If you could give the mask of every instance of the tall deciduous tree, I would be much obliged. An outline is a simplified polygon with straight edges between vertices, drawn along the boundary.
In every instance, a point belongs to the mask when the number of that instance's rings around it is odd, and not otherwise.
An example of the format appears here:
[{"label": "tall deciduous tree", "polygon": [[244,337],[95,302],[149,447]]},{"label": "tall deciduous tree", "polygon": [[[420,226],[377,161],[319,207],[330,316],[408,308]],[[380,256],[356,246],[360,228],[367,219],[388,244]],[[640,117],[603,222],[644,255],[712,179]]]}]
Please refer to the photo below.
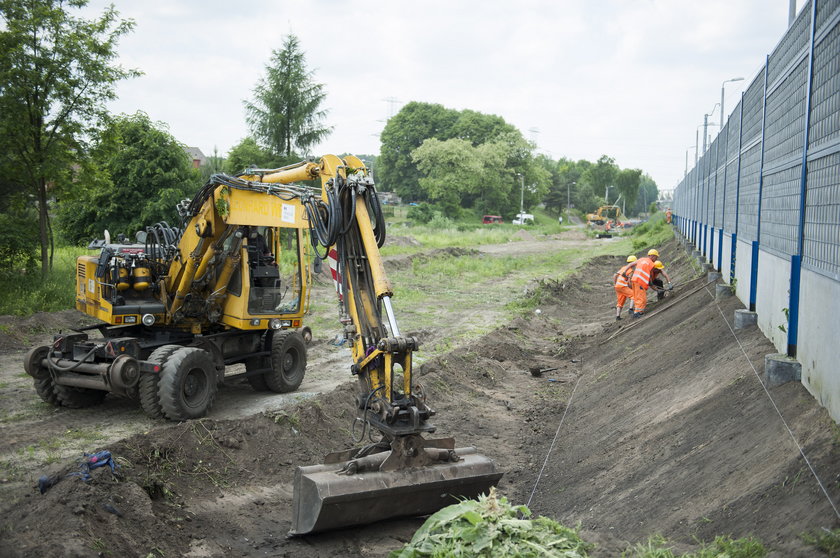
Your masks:
[{"label": "tall deciduous tree", "polygon": [[192,197],[200,186],[200,171],[193,169],[184,146],[175,140],[162,123],[152,122],[146,114],[139,112],[133,115],[115,117],[91,152],[91,158],[97,168],[94,174],[99,180],[87,181],[83,170],[82,181],[93,184],[75,196],[62,200],[59,215],[59,226],[64,237],[73,242],[88,240],[102,235],[103,229],[128,235],[160,221],[166,221],[171,225],[178,225],[176,206],[182,199]]},{"label": "tall deciduous tree", "polygon": [[117,41],[133,28],[133,21],[119,19],[112,5],[97,19],[88,20],[72,16],[69,11],[84,7],[88,0],[0,0],[0,16],[5,24],[0,36],[0,135],[9,154],[7,169],[33,196],[37,204],[41,268],[44,273],[50,268],[52,238],[48,202],[51,192],[70,182],[72,164],[78,162],[84,150],[84,142],[106,115],[105,102],[115,97],[114,86],[119,80],[140,74],[115,64]]},{"label": "tall deciduous tree", "polygon": [[625,202],[625,207],[634,208],[640,185],[640,179],[642,171],[638,169],[623,169],[616,174],[615,182],[619,193],[622,195]]},{"label": "tall deciduous tree", "polygon": [[303,153],[328,136],[332,129],[323,124],[328,111],[320,107],[326,96],[323,85],[313,82],[314,71],[307,70],[305,56],[295,35],[291,34],[285,38],[282,49],[273,51],[271,59],[266,68],[266,75],[255,87],[253,101],[245,101],[246,119],[253,135],[262,145],[274,153],[288,158],[292,157],[296,149]]},{"label": "tall deciduous tree", "polygon": [[607,188],[614,185],[615,178],[619,170],[613,158],[606,155],[602,155],[595,164],[586,171],[583,176],[584,181],[592,187],[596,195],[600,196],[603,191],[604,199],[608,198]]}]

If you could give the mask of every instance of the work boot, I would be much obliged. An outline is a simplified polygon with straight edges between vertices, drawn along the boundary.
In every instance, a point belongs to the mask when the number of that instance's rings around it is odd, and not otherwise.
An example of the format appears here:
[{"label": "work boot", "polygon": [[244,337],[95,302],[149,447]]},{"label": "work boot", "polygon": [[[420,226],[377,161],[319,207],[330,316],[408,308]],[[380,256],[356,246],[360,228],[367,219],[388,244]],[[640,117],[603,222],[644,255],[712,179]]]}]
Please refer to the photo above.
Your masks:
[{"label": "work boot", "polygon": [[641,312],[634,312],[632,315],[633,318],[637,318],[641,317],[644,313],[644,311],[639,311]]},{"label": "work boot", "polygon": [[620,321],[622,318],[620,316],[616,316],[615,319],[616,321]]}]

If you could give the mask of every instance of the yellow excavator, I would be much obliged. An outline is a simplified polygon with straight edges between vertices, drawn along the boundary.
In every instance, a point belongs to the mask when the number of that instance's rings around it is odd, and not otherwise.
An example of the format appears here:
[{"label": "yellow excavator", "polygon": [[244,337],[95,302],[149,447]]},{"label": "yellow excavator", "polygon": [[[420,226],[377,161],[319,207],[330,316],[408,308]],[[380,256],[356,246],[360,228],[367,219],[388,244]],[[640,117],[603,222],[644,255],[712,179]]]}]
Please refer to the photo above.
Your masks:
[{"label": "yellow excavator", "polygon": [[[373,179],[360,158],[326,155],[317,162],[303,162],[278,169],[251,169],[238,176],[214,175],[192,199],[178,206],[184,225],[172,228],[164,222],[148,228],[134,241],[105,239],[90,246],[101,249],[99,255],[78,258],[76,308],[104,322],[86,329],[99,329],[100,337],[90,338],[85,328],[56,336],[52,345],[32,348],[25,357],[24,368],[34,379],[36,391],[46,401],[71,408],[100,403],[108,392],[137,399],[147,414],[172,420],[196,419],[209,411],[218,385],[232,377],[224,372],[231,364],[245,364],[244,376],[256,390],[291,391],[301,385],[306,365],[306,340],[312,335],[302,322],[307,307],[310,257],[329,262],[335,280],[344,338],[351,344],[351,372],[357,379],[358,418],[372,441],[365,446],[327,455],[323,464],[297,467],[295,474],[291,535],[302,535],[402,516],[426,515],[458,500],[485,493],[502,478],[493,461],[470,447],[456,448],[454,438],[428,438],[436,429],[428,420],[435,414],[413,378],[412,355],[419,342],[401,334],[391,302],[393,291],[385,273],[379,250],[385,240],[385,226]],[[320,189],[308,184],[320,179]]]}]

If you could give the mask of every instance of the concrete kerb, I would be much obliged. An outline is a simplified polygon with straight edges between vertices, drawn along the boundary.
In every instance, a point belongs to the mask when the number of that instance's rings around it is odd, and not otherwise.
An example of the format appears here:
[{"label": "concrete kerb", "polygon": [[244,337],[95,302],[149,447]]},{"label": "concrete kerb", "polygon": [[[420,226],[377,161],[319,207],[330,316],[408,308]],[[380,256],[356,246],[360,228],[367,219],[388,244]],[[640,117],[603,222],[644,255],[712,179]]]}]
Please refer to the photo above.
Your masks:
[{"label": "concrete kerb", "polygon": [[765,382],[768,387],[775,387],[793,381],[801,381],[801,364],[794,359],[784,354],[769,354],[765,356],[765,365],[764,376]]},{"label": "concrete kerb", "polygon": [[744,309],[736,309],[734,313],[734,329],[738,330],[757,325],[757,313]]}]

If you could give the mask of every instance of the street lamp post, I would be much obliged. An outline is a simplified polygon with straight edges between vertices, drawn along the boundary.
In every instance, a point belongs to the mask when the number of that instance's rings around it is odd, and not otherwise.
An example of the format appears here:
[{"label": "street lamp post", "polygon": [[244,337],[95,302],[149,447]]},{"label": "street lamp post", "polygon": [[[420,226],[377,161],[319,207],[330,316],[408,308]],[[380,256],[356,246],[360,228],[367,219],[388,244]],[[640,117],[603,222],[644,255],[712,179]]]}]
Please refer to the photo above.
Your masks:
[{"label": "street lamp post", "polygon": [[574,181],[567,183],[567,216],[569,211],[570,205],[570,186],[572,185],[576,185],[576,184],[577,183]]},{"label": "street lamp post", "polygon": [[520,209],[520,218],[521,220],[524,213],[524,175],[521,173],[517,173],[517,175],[520,179],[521,186]]},{"label": "street lamp post", "polygon": [[745,78],[741,77],[736,77],[738,78],[733,78],[723,81],[721,86],[720,117],[720,129],[722,130],[724,123],[724,118],[725,114],[724,109],[724,87],[726,83],[731,82],[741,81]]}]

